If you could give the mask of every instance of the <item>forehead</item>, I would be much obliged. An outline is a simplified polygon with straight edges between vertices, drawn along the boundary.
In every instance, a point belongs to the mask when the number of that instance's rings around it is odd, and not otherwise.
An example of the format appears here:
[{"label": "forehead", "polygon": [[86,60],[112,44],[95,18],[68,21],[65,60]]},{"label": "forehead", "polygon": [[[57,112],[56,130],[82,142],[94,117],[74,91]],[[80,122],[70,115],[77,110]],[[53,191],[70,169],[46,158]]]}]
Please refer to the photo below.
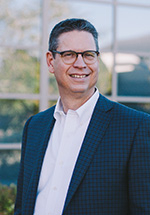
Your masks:
[{"label": "forehead", "polygon": [[67,50],[83,51],[86,50],[96,50],[96,46],[94,38],[92,34],[88,32],[84,31],[80,31],[74,30],[74,31],[62,33],[58,38],[58,48],[60,51]]}]

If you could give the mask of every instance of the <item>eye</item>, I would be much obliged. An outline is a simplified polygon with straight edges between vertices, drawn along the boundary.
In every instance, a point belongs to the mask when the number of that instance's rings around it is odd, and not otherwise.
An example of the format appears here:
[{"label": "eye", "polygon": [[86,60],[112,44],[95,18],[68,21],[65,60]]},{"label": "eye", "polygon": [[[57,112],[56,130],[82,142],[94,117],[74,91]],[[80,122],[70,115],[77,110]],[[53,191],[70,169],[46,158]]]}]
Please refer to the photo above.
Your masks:
[{"label": "eye", "polygon": [[75,53],[71,52],[65,52],[64,54],[63,52],[63,57],[74,57],[75,55]]},{"label": "eye", "polygon": [[95,53],[93,52],[85,52],[84,55],[84,57],[89,58],[94,58],[95,57]]}]

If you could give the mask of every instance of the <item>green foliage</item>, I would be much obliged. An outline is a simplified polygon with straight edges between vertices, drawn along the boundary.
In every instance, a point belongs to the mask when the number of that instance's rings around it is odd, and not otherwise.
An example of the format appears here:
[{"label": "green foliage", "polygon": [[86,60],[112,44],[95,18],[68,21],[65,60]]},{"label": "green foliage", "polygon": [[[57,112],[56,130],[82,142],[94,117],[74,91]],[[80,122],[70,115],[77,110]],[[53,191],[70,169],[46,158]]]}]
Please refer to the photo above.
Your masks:
[{"label": "green foliage", "polygon": [[7,51],[3,49],[2,56],[2,60],[3,58],[0,68],[0,92],[17,93],[39,93],[39,89],[40,69],[40,65],[39,60],[32,52],[23,50],[16,50],[8,49]]},{"label": "green foliage", "polygon": [[21,142],[21,139],[23,127],[26,120],[32,115],[37,113],[38,111],[38,102],[36,101],[16,100],[1,100],[0,103],[0,107],[1,111],[0,116],[0,142],[6,143],[9,142]]},{"label": "green foliage", "polygon": [[109,72],[109,70],[102,60],[100,58],[100,70],[97,84],[96,84],[99,90],[99,92],[105,95],[111,95],[111,91],[112,85],[111,87],[112,75],[110,70]]},{"label": "green foliage", "polygon": [[16,195],[16,186],[12,184],[13,185],[8,186],[0,184],[0,215],[13,215],[14,210],[14,206]]}]

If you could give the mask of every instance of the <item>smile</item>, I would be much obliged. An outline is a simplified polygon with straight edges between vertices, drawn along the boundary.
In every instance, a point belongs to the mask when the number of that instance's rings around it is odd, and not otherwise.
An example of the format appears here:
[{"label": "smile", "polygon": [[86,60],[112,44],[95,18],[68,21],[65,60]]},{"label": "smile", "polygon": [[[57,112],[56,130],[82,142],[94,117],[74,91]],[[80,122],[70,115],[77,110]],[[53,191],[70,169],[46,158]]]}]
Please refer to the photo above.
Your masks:
[{"label": "smile", "polygon": [[78,75],[74,74],[76,75],[71,75],[71,77],[76,78],[84,78],[88,76],[89,75]]}]

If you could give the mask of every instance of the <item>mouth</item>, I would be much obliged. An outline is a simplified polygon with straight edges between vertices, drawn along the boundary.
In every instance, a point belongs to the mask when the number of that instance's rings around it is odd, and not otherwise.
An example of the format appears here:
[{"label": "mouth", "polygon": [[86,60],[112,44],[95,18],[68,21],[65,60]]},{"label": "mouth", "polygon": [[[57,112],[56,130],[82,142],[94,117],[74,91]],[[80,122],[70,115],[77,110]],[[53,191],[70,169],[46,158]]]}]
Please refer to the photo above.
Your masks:
[{"label": "mouth", "polygon": [[80,78],[85,78],[89,75],[84,75],[86,74],[82,75],[72,74],[73,75],[69,75],[73,78],[77,78],[82,79]]}]

